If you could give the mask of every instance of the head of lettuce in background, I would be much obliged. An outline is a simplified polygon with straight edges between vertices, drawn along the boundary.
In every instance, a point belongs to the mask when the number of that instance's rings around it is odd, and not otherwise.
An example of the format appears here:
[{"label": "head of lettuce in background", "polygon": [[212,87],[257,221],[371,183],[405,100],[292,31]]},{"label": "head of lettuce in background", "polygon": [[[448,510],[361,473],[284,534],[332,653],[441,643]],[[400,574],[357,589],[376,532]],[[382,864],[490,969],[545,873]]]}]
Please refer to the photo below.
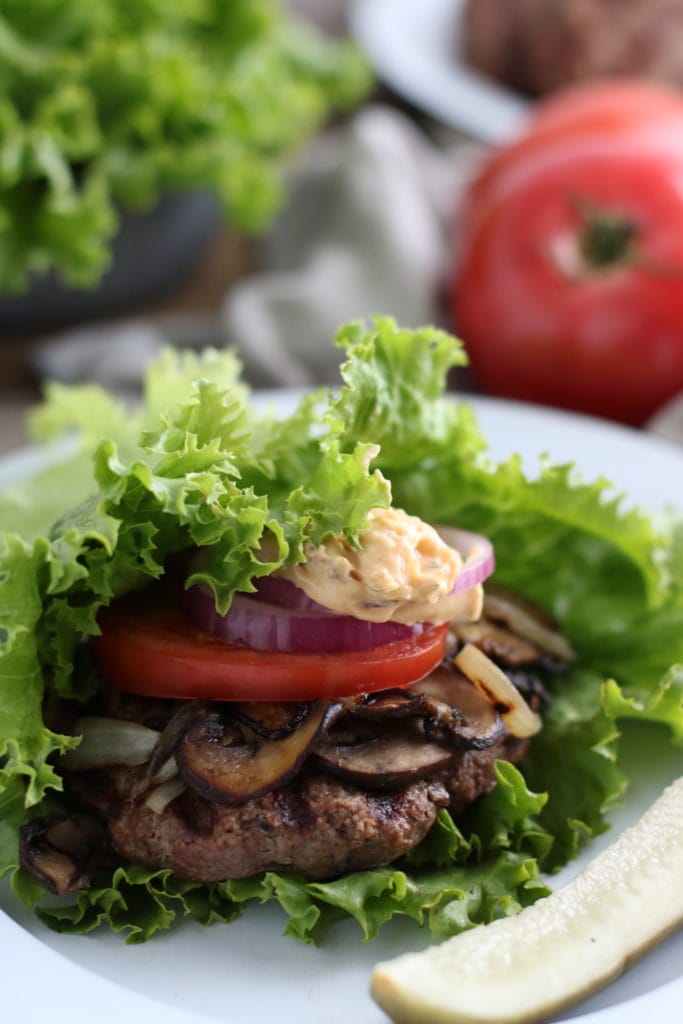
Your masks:
[{"label": "head of lettuce in background", "polygon": [[360,99],[369,86],[369,74],[358,54],[346,43],[331,41],[285,13],[279,0],[142,0],[3,0],[0,12],[0,294],[24,291],[30,275],[55,270],[70,287],[96,286],[109,262],[109,243],[118,225],[118,209],[151,209],[164,193],[195,189],[215,192],[231,225],[251,230],[263,227],[279,204],[282,163],[320,124],[332,108],[344,109]]},{"label": "head of lettuce in background", "polygon": [[[628,717],[661,723],[674,743],[683,743],[683,559],[680,531],[661,535],[639,511],[622,511],[605,482],[580,483],[568,467],[542,464],[537,478],[525,478],[518,457],[494,466],[470,407],[444,394],[448,370],[466,359],[459,342],[437,329],[400,330],[391,319],[376,319],[369,329],[358,323],[341,328],[336,342],[347,351],[341,391],[322,390],[306,397],[292,415],[279,421],[253,411],[233,354],[210,351],[200,355],[169,353],[149,370],[143,406],[133,417],[97,388],[53,386],[33,423],[43,438],[76,427],[79,447],[60,464],[0,496],[0,521],[5,529],[0,549],[0,868],[11,874],[14,893],[34,906],[46,893],[17,867],[17,831],[26,817],[59,804],[61,783],[53,758],[75,742],[44,727],[40,707],[47,691],[85,701],[99,684],[81,639],[96,632],[97,610],[120,594],[162,577],[167,556],[192,544],[211,547],[213,555],[205,571],[222,603],[264,567],[255,556],[266,524],[281,537],[280,558],[298,559],[304,538],[317,542],[331,533],[357,534],[370,508],[389,502],[389,491],[375,468],[391,481],[394,503],[423,518],[487,533],[497,548],[497,579],[533,597],[557,617],[579,655],[575,664],[555,684],[551,706],[522,771],[500,762],[497,789],[479,800],[456,826],[445,810],[424,842],[398,864],[322,883],[271,872],[241,881],[204,885],[128,864],[108,873],[66,906],[38,908],[47,924],[64,931],[86,931],[105,921],[135,942],[169,926],[178,914],[190,914],[200,921],[231,920],[249,899],[278,899],[288,915],[287,933],[311,942],[328,922],[350,913],[370,938],[393,914],[408,914],[440,937],[519,908],[546,892],[538,871],[556,869],[574,855],[581,841],[605,828],[604,814],[627,784],[619,767],[617,718]],[[368,444],[381,445],[380,454],[368,469]]]}]

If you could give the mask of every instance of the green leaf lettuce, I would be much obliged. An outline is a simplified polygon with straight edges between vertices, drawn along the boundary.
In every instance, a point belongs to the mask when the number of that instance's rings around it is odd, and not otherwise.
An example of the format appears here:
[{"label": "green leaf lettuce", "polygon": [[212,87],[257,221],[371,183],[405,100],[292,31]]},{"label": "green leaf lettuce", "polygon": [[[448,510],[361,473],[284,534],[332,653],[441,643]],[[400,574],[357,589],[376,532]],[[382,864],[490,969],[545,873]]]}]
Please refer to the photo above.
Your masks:
[{"label": "green leaf lettuce", "polygon": [[348,109],[368,91],[370,76],[357,51],[346,42],[328,39],[292,17],[277,0],[183,0],[124,3],[109,0],[4,0],[0,14],[0,293],[26,290],[32,276],[53,269],[71,286],[88,287],[97,284],[109,262],[109,246],[122,209],[147,210],[167,195],[195,189],[214,193],[233,227],[261,229],[273,215],[281,198],[281,178],[288,156],[323,122],[331,109]]}]

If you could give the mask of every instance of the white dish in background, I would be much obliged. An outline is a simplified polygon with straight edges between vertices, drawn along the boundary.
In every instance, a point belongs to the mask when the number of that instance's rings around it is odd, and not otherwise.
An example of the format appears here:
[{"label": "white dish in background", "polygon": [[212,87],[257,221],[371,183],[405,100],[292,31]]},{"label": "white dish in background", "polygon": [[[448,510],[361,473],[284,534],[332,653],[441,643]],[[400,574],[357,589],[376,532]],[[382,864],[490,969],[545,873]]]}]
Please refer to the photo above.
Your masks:
[{"label": "white dish in background", "polygon": [[507,141],[521,130],[530,114],[531,102],[517,93],[477,72],[459,58],[461,16],[464,0],[351,0],[350,23],[352,32],[362,47],[379,77],[399,95],[441,122],[480,141],[497,144]]},{"label": "white dish in background", "polygon": [[[121,1020],[162,1020],[167,1024],[205,1024],[216,1019],[228,1024],[259,1024],[276,1020],[281,1024],[381,1024],[387,1020],[368,995],[369,974],[375,962],[428,944],[430,937],[409,922],[394,920],[371,945],[362,945],[360,931],[353,921],[331,929],[321,948],[308,947],[280,936],[285,919],[275,906],[250,907],[236,923],[203,928],[189,921],[141,946],[126,946],[121,938],[105,930],[86,936],[61,936],[47,930],[10,896],[6,884],[0,892],[0,956],[3,967],[1,1020],[22,1020],[30,1007],[30,1019],[46,1018],[53,1024],[121,1024]],[[673,502],[682,508],[683,451],[648,435],[596,420],[496,399],[467,398],[477,412],[495,459],[519,451],[532,471],[540,454],[547,452],[557,461],[575,461],[587,479],[606,474],[618,488],[655,513]],[[577,1007],[554,1018],[555,1022],[578,1018],[585,1024],[641,1024],[646,1017],[664,1022],[677,1020],[683,1000],[683,931],[667,941],[616,983]],[[683,756],[661,740],[662,734],[654,729],[624,743],[629,762],[638,768],[624,808],[613,815],[613,830],[597,839],[553,884],[571,876],[649,806],[667,783],[681,773]],[[0,461],[0,487],[36,469],[35,452]],[[292,407],[294,396],[286,391],[258,397],[283,412]]]}]

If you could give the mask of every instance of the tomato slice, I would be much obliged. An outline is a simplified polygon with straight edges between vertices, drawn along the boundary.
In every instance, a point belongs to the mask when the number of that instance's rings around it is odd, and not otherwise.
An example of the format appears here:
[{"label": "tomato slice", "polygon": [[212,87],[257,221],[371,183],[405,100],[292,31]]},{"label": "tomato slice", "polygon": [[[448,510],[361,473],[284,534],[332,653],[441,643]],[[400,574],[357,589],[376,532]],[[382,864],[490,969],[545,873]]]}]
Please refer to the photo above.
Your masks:
[{"label": "tomato slice", "polygon": [[256,650],[229,644],[193,626],[176,606],[137,597],[122,600],[101,611],[98,620],[102,633],[91,641],[96,659],[107,682],[116,688],[141,695],[168,698],[224,700],[304,700],[339,697],[394,687],[406,686],[431,672],[443,658],[448,625],[433,626],[416,638],[383,645],[373,649],[341,654],[294,654]]}]

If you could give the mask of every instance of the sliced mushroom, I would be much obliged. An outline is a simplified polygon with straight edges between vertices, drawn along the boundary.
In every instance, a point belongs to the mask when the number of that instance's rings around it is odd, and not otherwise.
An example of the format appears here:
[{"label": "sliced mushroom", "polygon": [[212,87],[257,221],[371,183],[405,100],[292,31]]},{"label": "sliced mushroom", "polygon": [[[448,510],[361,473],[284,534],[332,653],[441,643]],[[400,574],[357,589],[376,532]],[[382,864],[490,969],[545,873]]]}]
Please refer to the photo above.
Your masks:
[{"label": "sliced mushroom", "polygon": [[542,656],[542,651],[526,639],[499,625],[486,618],[483,618],[473,623],[454,624],[453,631],[460,644],[473,643],[489,657],[507,667],[515,668],[538,661]]},{"label": "sliced mushroom", "polygon": [[571,661],[575,656],[571,646],[559,630],[556,622],[542,609],[528,598],[500,584],[487,583],[484,596],[484,615],[495,622],[502,623],[514,632],[545,652],[565,662]]},{"label": "sliced mushroom", "polygon": [[168,721],[155,746],[148,765],[143,782],[143,788],[168,781],[177,771],[170,771],[169,762],[173,762],[175,749],[180,740],[187,731],[197,723],[206,721],[212,718],[218,720],[218,713],[213,710],[211,705],[202,701],[187,701],[180,705]]},{"label": "sliced mushroom", "polygon": [[431,701],[431,718],[427,720],[426,731],[429,736],[440,735],[459,748],[486,749],[496,744],[505,734],[505,726],[498,712],[468,678],[452,665],[443,664],[424,679],[412,685],[410,691]]},{"label": "sliced mushroom", "polygon": [[233,706],[233,712],[238,719],[249,727],[256,735],[265,739],[274,740],[283,738],[298,728],[310,713],[311,702],[298,702],[254,701],[252,702],[239,702]]},{"label": "sliced mushroom", "polygon": [[51,893],[58,896],[71,895],[86,887],[89,883],[89,877],[78,868],[70,857],[56,850],[48,844],[31,843],[24,847],[20,855],[20,864]]},{"label": "sliced mushroom", "polygon": [[345,708],[346,712],[353,717],[371,719],[418,717],[429,713],[429,703],[424,696],[406,689],[395,688],[383,691],[378,691],[361,695],[349,701]]},{"label": "sliced mushroom", "polygon": [[297,729],[280,739],[261,743],[248,741],[238,723],[233,720],[225,723],[212,719],[194,726],[186,733],[176,748],[176,759],[180,776],[191,789],[210,800],[223,804],[237,804],[270,791],[282,785],[294,776],[309,753],[323,726],[327,712],[327,705],[315,703],[310,706],[308,715]]},{"label": "sliced mushroom", "polygon": [[19,856],[21,866],[42,884],[52,894],[61,896],[73,894],[90,885],[90,873],[97,863],[106,859],[110,852],[108,837],[104,824],[90,815],[77,814],[66,818],[54,817],[35,819],[22,827],[20,831]]},{"label": "sliced mushroom", "polygon": [[321,767],[338,777],[369,789],[389,790],[402,788],[448,767],[455,755],[455,751],[439,743],[427,740],[421,723],[418,719],[392,724],[391,728],[382,730],[379,724],[374,725],[374,736],[369,722],[364,723],[366,731],[359,736],[357,732],[336,728],[327,733],[315,747],[316,760]]},{"label": "sliced mushroom", "polygon": [[418,717],[423,720],[425,734],[428,739],[461,749],[485,749],[495,744],[505,733],[504,724],[497,713],[467,678],[453,668],[443,665],[425,679],[406,689],[395,689],[362,695],[345,704],[346,715],[353,719],[363,719],[377,722]]}]

